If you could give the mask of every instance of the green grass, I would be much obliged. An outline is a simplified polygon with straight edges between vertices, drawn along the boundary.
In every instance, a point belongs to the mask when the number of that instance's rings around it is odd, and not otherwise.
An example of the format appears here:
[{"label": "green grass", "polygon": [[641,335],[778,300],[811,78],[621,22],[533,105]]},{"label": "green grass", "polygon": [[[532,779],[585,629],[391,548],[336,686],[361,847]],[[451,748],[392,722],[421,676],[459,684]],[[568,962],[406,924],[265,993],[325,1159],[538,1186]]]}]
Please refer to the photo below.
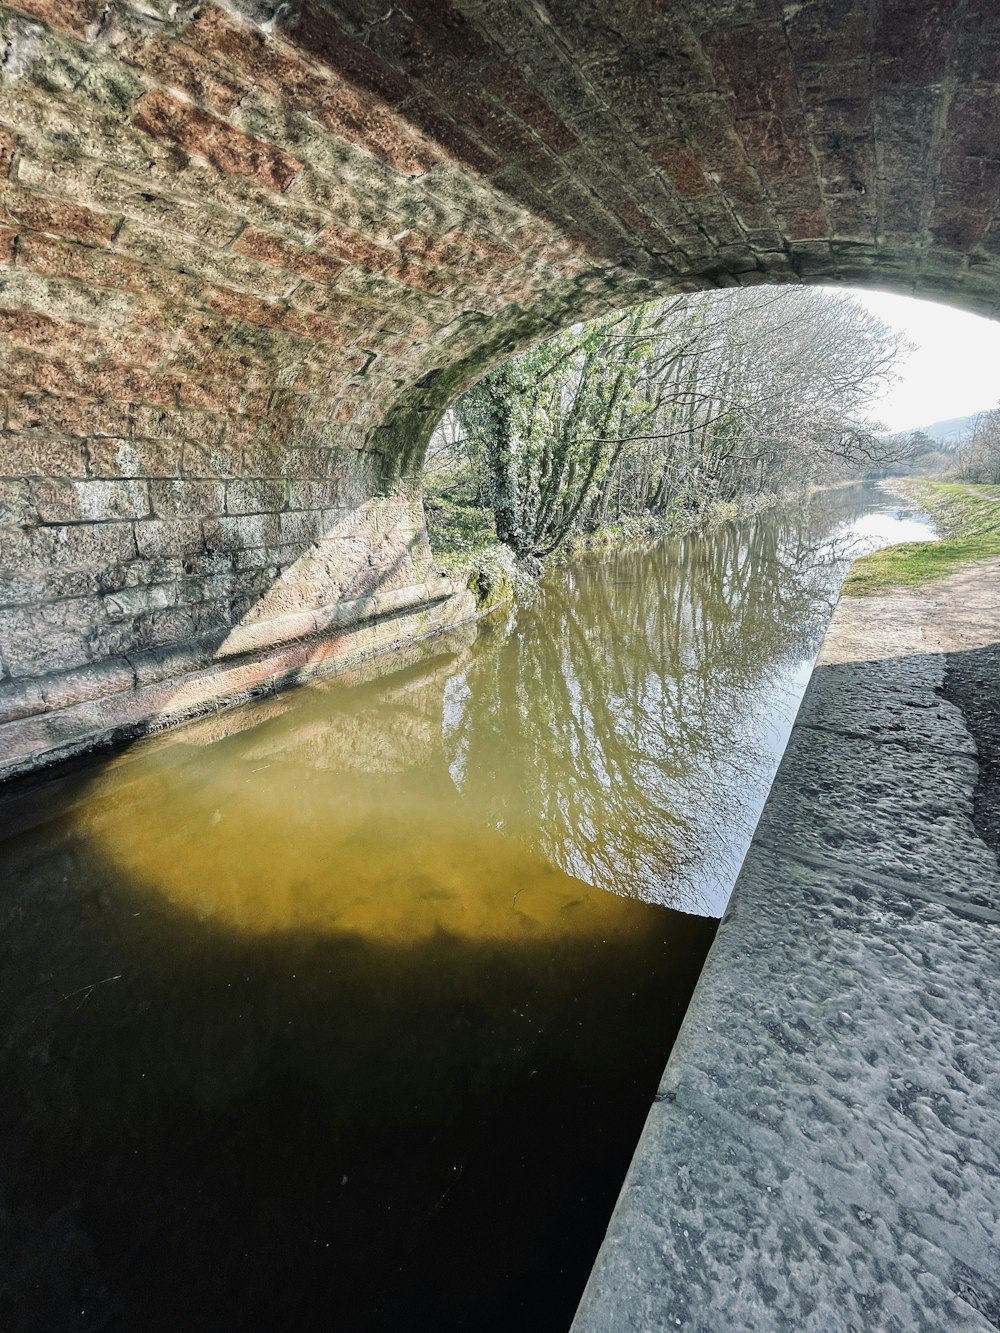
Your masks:
[{"label": "green grass", "polygon": [[844,585],[844,595],[867,595],[895,587],[917,585],[946,576],[965,564],[1000,555],[1000,486],[906,480],[899,487],[929,513],[943,536],[942,541],[900,544],[863,557],[856,562]]}]

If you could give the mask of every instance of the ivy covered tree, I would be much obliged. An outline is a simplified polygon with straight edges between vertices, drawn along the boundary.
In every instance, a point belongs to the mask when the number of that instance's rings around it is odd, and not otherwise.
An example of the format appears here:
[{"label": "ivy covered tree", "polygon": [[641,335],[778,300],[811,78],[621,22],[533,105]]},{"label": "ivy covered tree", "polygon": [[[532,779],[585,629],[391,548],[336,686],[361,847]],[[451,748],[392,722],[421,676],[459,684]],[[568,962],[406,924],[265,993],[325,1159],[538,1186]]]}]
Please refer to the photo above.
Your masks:
[{"label": "ivy covered tree", "polygon": [[836,475],[859,474],[886,458],[887,439],[864,415],[865,402],[891,374],[902,349],[901,339],[848,296],[811,288],[769,292],[752,289],[680,297],[581,324],[493,369],[457,401],[451,417],[453,432],[474,472],[479,502],[492,509],[497,537],[523,561],[537,562],[556,549],[574,530],[590,531],[626,517],[656,519]]}]

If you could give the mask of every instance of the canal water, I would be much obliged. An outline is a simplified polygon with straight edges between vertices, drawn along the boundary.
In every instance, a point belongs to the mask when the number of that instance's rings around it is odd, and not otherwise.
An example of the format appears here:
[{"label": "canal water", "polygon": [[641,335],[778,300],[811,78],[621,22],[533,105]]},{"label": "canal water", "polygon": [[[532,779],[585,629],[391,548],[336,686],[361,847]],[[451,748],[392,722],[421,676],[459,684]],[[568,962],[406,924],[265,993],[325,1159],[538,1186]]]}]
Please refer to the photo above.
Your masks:
[{"label": "canal water", "polygon": [[534,605],[384,657],[352,673],[292,690],[8,789],[0,806],[0,1325],[7,1333],[352,1330],[563,1330],[569,1325],[655,1089],[782,750],[850,555],[874,543],[926,534],[926,527],[879,494],[856,490],[641,552],[588,557],[548,576]]}]

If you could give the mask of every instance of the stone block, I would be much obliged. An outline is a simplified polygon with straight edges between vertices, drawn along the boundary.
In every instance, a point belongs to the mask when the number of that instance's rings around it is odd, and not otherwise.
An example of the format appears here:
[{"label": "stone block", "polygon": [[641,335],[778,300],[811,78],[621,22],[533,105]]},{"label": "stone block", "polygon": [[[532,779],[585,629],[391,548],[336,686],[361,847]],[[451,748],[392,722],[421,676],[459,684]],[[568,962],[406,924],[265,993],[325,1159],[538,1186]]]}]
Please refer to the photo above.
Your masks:
[{"label": "stone block", "polygon": [[285,508],[287,497],[287,490],[285,480],[273,479],[254,479],[227,482],[225,490],[225,508],[227,514],[247,514],[274,513]]},{"label": "stone block", "polygon": [[0,610],[0,638],[4,661],[12,677],[34,677],[80,665],[90,660],[90,654],[80,630],[78,614],[73,603],[54,603],[39,607],[25,607]]},{"label": "stone block", "polygon": [[120,589],[103,597],[103,603],[107,619],[111,622],[125,620],[174,606],[177,599],[177,585],[153,585]]},{"label": "stone block", "polygon": [[135,686],[135,676],[129,663],[123,659],[109,659],[83,668],[44,678],[40,685],[46,710],[55,710],[133,690]]},{"label": "stone block", "polygon": [[302,169],[302,164],[277,146],[253,138],[229,123],[158,90],[152,90],[143,100],[133,114],[133,124],[148,135],[175,143],[185,151],[205,158],[222,172],[234,172],[251,177],[267,187],[284,190]]},{"label": "stone block", "polygon": [[186,441],[183,447],[182,468],[185,477],[206,479],[233,478],[241,476],[243,471],[243,453],[241,448],[220,444],[203,445],[192,441]]},{"label": "stone block", "polygon": [[137,555],[132,525],[128,523],[109,522],[100,524],[55,525],[45,530],[46,545],[43,555],[52,562],[71,567],[82,566],[93,567],[126,563]]},{"label": "stone block", "polygon": [[26,525],[34,520],[34,509],[28,483],[23,480],[0,480],[0,525],[11,526]]},{"label": "stone block", "polygon": [[188,555],[203,551],[203,535],[201,522],[190,519],[171,519],[167,520],[148,520],[135,524],[135,540],[137,551],[141,556],[152,558],[172,554],[182,559]]},{"label": "stone block", "polygon": [[168,478],[180,475],[181,447],[174,441],[145,441],[109,438],[89,440],[87,447],[90,475],[97,478]]},{"label": "stone block", "polygon": [[225,486],[220,482],[184,479],[180,480],[155,480],[150,483],[150,492],[153,512],[157,518],[168,519],[197,516],[202,517],[213,516],[223,513],[225,508]]},{"label": "stone block", "polygon": [[248,516],[207,519],[203,527],[206,545],[209,549],[219,551],[248,549],[254,547],[266,547],[277,542],[280,535],[279,517],[275,514],[257,514]]}]

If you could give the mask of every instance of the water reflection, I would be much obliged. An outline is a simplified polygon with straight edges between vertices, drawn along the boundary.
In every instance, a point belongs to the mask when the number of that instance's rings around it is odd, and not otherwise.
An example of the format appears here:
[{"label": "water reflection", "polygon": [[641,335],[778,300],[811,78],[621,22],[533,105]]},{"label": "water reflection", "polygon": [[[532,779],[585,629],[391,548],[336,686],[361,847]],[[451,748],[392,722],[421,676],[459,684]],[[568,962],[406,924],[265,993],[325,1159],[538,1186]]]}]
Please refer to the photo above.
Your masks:
[{"label": "water reflection", "polygon": [[537,606],[502,624],[440,638],[341,678],[241,708],[6,792],[0,806],[0,1327],[13,1333],[419,1329],[556,1329],[568,1326],[715,924],[658,903],[713,905],[704,870],[741,854],[725,828],[749,824],[827,616],[853,511],[775,517],[655,551],[580,565],[551,580]]},{"label": "water reflection", "polygon": [[536,606],[487,631],[487,646],[447,682],[444,726],[450,773],[466,801],[496,828],[581,880],[626,894],[710,915],[721,914],[759,814],[850,559],[879,544],[931,536],[927,522],[878,493],[858,488],[817,502],[637,552],[596,558],[550,577]]}]

